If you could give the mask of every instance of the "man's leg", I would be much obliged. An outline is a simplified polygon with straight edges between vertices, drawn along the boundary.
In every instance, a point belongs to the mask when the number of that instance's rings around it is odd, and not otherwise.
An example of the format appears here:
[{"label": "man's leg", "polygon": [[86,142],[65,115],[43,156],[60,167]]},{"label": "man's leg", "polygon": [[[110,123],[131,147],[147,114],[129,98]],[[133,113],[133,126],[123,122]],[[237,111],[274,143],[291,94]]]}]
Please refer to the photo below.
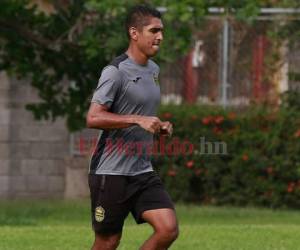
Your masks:
[{"label": "man's leg", "polygon": [[120,242],[121,236],[121,232],[120,234],[108,235],[103,235],[96,233],[95,234],[95,240],[91,250],[116,250]]},{"label": "man's leg", "polygon": [[175,212],[173,209],[165,208],[160,209],[148,210],[142,213],[142,218],[152,226],[154,230],[154,232],[146,242],[142,246],[139,250],[166,250],[178,236],[179,231],[178,229],[178,225]]},{"label": "man's leg", "polygon": [[91,250],[113,250],[117,248],[121,238],[124,221],[129,212],[129,205],[125,202],[119,202],[124,198],[126,187],[126,179],[124,176],[104,175],[89,175],[89,183],[91,195],[91,214],[93,229],[95,233],[95,239]]}]

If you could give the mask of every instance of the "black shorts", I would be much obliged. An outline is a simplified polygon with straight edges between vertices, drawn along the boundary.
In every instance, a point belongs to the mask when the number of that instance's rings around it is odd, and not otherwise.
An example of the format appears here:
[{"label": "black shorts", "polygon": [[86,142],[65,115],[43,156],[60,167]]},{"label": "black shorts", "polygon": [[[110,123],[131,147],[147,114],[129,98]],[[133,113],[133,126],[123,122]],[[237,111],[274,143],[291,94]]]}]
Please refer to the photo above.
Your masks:
[{"label": "black shorts", "polygon": [[131,212],[137,223],[140,224],[145,222],[141,216],[144,211],[153,209],[166,208],[175,209],[169,195],[165,190],[159,176],[154,172],[149,172],[133,176],[109,175],[103,175],[89,174],[89,184],[91,199],[91,204],[92,224],[94,231],[100,234],[116,234],[122,232],[124,221],[127,216]]}]

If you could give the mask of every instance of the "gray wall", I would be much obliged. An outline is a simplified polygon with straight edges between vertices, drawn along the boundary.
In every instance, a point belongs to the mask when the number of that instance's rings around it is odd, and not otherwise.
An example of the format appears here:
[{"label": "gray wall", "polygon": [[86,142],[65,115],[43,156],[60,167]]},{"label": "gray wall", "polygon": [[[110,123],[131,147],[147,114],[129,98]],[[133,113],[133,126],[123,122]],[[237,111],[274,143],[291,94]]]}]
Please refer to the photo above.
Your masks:
[{"label": "gray wall", "polygon": [[8,196],[10,180],[10,149],[9,145],[10,135],[10,120],[11,114],[9,107],[9,95],[10,87],[9,82],[5,74],[0,73],[0,197],[6,197]]},{"label": "gray wall", "polygon": [[[72,164],[69,153],[69,134],[62,119],[53,123],[44,121],[35,121],[32,114],[25,109],[25,104],[29,102],[39,102],[36,91],[25,81],[18,81],[7,77],[5,73],[0,73],[0,198],[7,198],[30,197],[38,198],[47,197],[64,197],[66,188],[66,172],[71,172],[67,170],[74,167],[66,164]],[[71,197],[76,195],[76,186],[74,191],[67,194]],[[86,165],[82,164],[82,173],[86,173],[85,169]],[[86,183],[82,184],[86,187]]]}]

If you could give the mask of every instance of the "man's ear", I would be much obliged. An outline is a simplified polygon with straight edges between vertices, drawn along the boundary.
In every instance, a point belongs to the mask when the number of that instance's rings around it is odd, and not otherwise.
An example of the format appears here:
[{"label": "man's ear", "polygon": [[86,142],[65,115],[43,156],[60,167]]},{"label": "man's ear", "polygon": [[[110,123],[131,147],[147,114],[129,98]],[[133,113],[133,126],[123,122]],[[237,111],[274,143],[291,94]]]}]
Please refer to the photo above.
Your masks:
[{"label": "man's ear", "polygon": [[136,41],[138,37],[138,33],[137,28],[134,27],[130,27],[129,30],[129,34],[131,39]]}]

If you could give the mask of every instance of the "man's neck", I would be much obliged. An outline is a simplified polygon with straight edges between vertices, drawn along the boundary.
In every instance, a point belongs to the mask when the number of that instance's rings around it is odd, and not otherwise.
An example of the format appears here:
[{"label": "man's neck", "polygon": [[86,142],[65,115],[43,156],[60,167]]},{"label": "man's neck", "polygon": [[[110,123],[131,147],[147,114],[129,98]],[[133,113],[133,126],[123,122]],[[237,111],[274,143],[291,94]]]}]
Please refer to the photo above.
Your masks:
[{"label": "man's neck", "polygon": [[143,65],[147,65],[148,60],[149,58],[135,47],[131,46],[130,45],[126,52],[127,56],[136,62],[138,64]]}]

